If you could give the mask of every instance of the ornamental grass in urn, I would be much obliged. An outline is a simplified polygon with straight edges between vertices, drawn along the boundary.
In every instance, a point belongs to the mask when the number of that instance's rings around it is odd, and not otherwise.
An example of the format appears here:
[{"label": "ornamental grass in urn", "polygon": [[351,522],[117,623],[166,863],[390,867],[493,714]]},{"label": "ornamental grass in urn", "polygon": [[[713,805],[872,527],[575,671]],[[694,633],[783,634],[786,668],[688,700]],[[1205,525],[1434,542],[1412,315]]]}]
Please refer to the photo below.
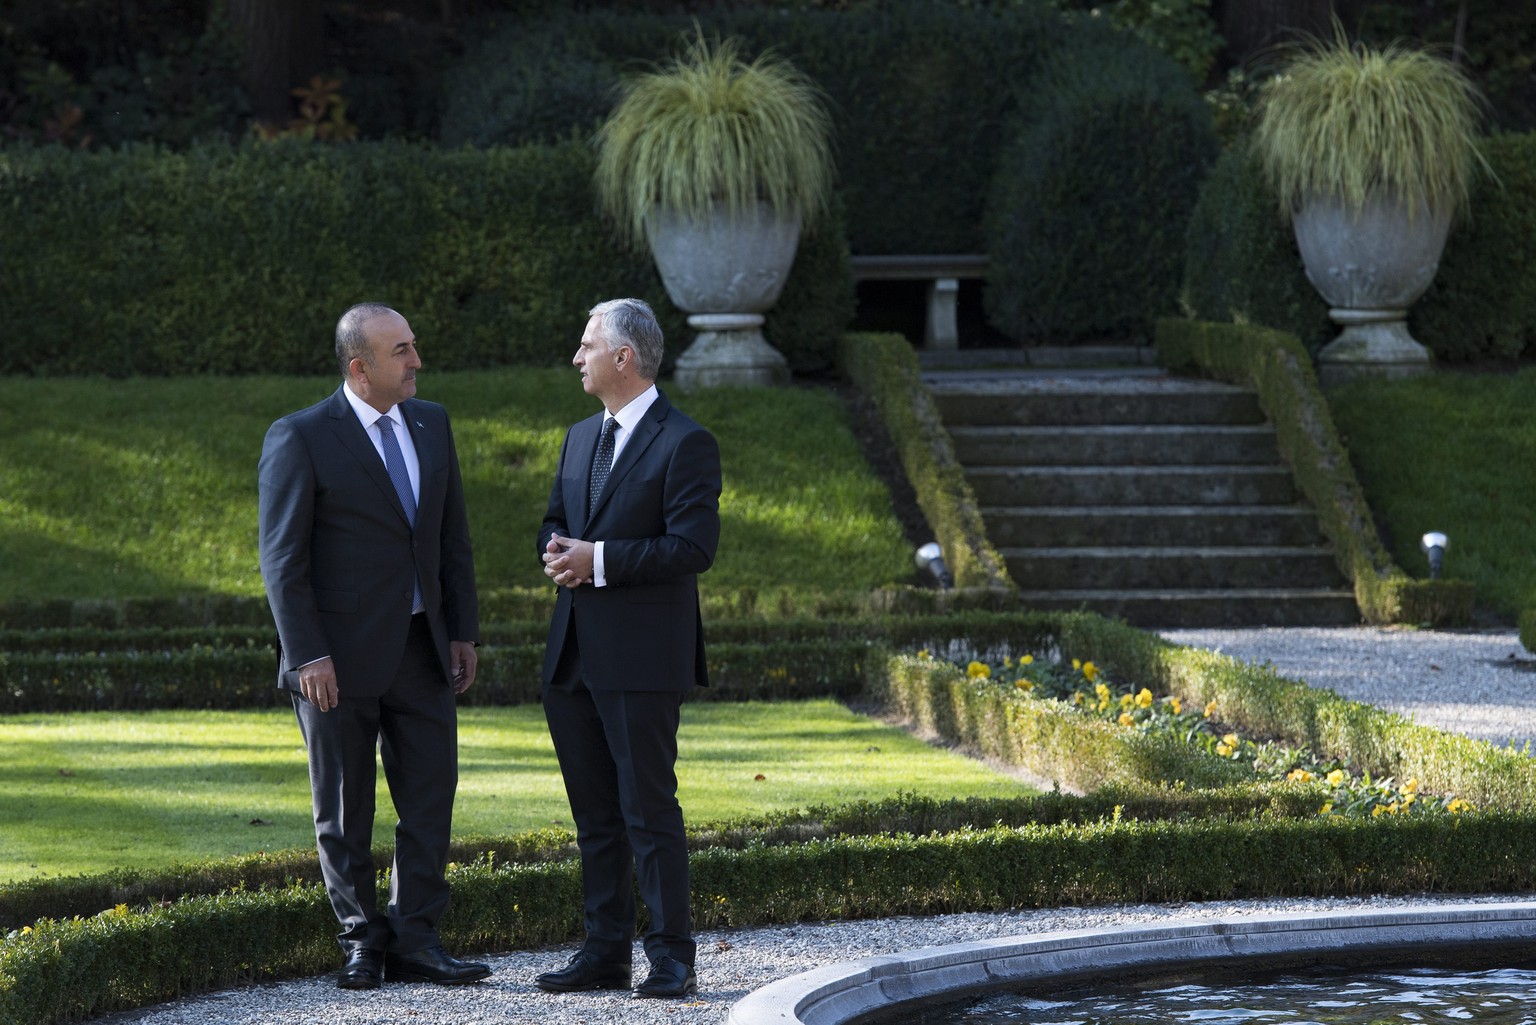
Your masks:
[{"label": "ornamental grass in urn", "polygon": [[[1456,65],[1432,53],[1395,42],[1379,49],[1348,41],[1337,22],[1332,40],[1316,40],[1291,51],[1279,74],[1262,88],[1253,143],[1268,180],[1291,217],[1309,279],[1331,306],[1330,316],[1346,330],[1319,354],[1320,364],[1343,364],[1394,377],[1428,368],[1428,352],[1407,334],[1406,311],[1432,281],[1453,217],[1466,209],[1472,177],[1483,164],[1478,148],[1481,95]],[[1334,379],[1351,376],[1343,369]]]},{"label": "ornamental grass in urn", "polygon": [[782,356],[761,337],[762,313],[776,302],[793,261],[803,224],[812,223],[826,209],[832,190],[831,122],[819,88],[786,61],[768,54],[744,61],[738,40],[707,42],[700,32],[678,58],[627,82],[620,102],[598,131],[595,185],[601,204],[628,242],[648,242],[670,297],[701,334],[678,361],[676,376],[682,386],[771,383],[787,376]]}]

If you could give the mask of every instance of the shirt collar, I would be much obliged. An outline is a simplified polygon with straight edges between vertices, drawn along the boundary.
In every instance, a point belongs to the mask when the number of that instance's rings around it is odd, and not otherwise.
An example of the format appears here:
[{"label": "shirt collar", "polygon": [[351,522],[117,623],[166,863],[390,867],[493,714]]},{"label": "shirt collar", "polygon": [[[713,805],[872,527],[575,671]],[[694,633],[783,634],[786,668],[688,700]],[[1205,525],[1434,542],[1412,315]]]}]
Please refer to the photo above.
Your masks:
[{"label": "shirt collar", "polygon": [[657,386],[653,383],[648,389],[637,396],[612,416],[618,421],[620,429],[627,433],[632,432],[659,395]]},{"label": "shirt collar", "polygon": [[343,388],[344,393],[352,409],[365,429],[374,427],[381,415],[390,417],[397,430],[405,430],[406,426],[398,404],[381,414],[373,407],[356,395],[351,389],[349,385],[344,383]]}]

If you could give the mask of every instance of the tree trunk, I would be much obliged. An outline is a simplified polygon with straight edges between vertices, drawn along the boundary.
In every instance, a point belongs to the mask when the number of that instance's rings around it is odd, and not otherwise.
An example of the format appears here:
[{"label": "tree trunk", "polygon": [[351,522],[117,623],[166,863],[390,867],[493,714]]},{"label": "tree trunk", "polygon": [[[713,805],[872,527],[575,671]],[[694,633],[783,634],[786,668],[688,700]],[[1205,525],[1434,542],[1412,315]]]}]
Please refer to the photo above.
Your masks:
[{"label": "tree trunk", "polygon": [[295,100],[290,91],[322,71],[323,53],[323,23],[319,5],[312,0],[228,0],[230,28],[241,52],[241,82],[251,102],[253,119],[284,125],[293,116]]}]

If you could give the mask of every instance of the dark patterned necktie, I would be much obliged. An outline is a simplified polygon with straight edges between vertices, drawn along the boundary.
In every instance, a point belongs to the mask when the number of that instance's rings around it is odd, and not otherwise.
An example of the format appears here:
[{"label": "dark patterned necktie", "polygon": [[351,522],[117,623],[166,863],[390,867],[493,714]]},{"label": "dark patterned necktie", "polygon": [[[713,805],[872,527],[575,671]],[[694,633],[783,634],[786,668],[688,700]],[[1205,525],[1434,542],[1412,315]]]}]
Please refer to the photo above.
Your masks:
[{"label": "dark patterned necktie", "polygon": [[616,419],[610,416],[605,419],[600,440],[594,455],[589,481],[589,495],[588,514],[590,515],[610,473],[614,455],[614,436],[617,424]]},{"label": "dark patterned necktie", "polygon": [[[395,434],[393,420],[386,415],[376,421],[380,431],[387,472],[396,490],[409,522],[414,523],[417,505],[401,449]],[[423,608],[420,584],[418,580],[413,587],[412,603],[414,612]]]}]

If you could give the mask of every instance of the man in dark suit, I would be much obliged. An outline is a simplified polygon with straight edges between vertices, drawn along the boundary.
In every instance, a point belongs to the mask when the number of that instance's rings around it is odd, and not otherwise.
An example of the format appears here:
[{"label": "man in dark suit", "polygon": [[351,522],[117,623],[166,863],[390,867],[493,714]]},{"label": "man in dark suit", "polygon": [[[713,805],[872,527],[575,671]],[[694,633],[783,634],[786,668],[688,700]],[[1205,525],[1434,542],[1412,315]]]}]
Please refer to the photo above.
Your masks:
[{"label": "man in dark suit", "polygon": [[687,690],[708,683],[696,579],[714,560],[719,534],[718,501],[721,489],[719,451],[713,435],[672,407],[655,385],[663,354],[662,333],[647,303],[622,298],[594,306],[573,363],[581,371],[584,390],[602,401],[606,411],[575,424],[566,436],[539,541],[546,574],[560,586],[549,634],[541,697],[576,825],[584,888],[584,943],[566,966],[537,976],[536,985],[553,992],[630,987],[636,914],[634,874],[650,917],[643,947],[652,966],[635,993],[651,997],[679,997],[696,991],[686,842],[675,773],[680,704]]},{"label": "man in dark suit", "polygon": [[[319,857],[346,959],[337,984],[346,989],[375,989],[383,979],[458,984],[489,976],[486,964],[461,962],[442,951],[436,926],[450,899],[445,870],[457,776],[456,699],[475,679],[478,612],[471,547],[460,474],[449,418],[441,405],[413,398],[420,361],[411,328],[399,313],[381,304],[361,304],[346,311],[336,326],[336,352],[345,381],[327,400],[274,422],[266,436],[259,467],[261,571],[280,639],[279,685],[290,693],[307,750]],[[377,910],[372,845],[377,749],[399,820],[388,908]]]}]

